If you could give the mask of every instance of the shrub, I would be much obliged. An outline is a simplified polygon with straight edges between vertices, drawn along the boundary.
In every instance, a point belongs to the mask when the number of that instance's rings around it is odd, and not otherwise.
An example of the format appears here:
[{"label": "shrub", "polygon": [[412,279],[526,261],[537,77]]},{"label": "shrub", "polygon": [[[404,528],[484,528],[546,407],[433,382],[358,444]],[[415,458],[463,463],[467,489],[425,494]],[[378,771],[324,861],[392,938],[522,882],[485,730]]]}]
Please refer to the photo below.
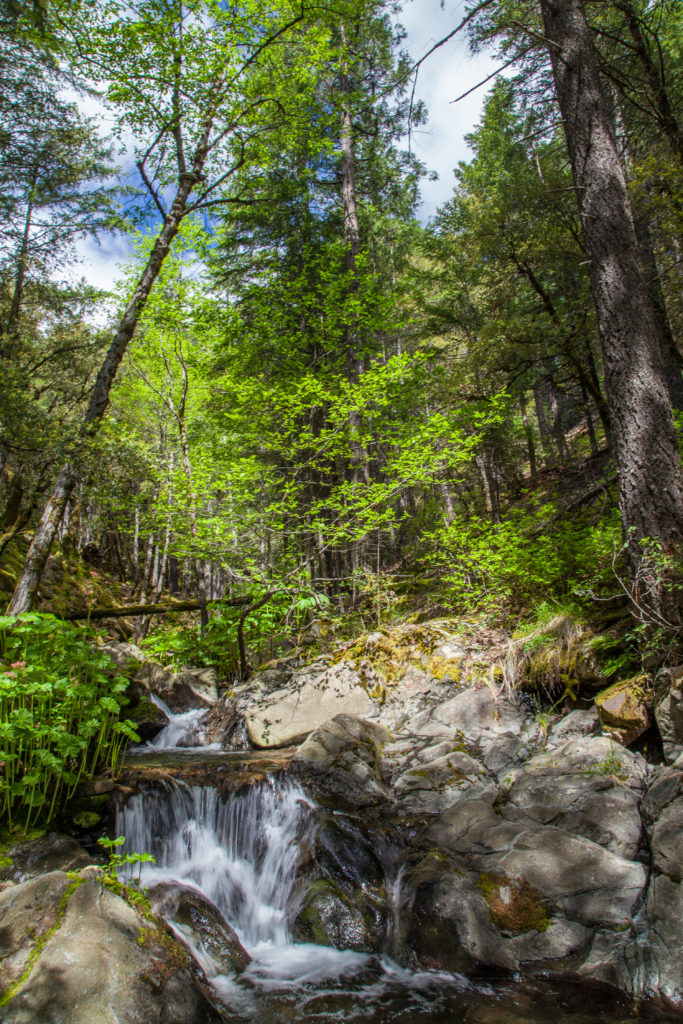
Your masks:
[{"label": "shrub", "polygon": [[26,829],[39,818],[48,823],[62,803],[70,799],[81,778],[90,778],[101,767],[115,768],[126,739],[138,740],[132,722],[120,719],[121,708],[126,704],[127,679],[117,675],[109,657],[95,647],[91,631],[62,622],[51,615],[31,613],[14,618],[0,616],[0,795],[2,811],[11,826],[15,820]]}]

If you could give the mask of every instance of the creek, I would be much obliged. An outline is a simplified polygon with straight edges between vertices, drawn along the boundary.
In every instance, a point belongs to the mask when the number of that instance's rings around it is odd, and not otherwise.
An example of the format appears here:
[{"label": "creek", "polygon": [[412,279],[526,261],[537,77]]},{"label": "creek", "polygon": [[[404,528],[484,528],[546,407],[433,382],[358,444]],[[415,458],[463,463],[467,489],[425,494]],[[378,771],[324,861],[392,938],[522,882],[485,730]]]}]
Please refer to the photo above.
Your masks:
[{"label": "creek", "polygon": [[[229,1022],[258,1021],[262,1024],[347,1021],[371,1024],[399,1021],[405,1024],[540,1024],[552,1019],[555,1024],[617,1024],[635,1020],[667,1018],[635,1016],[629,1003],[620,1003],[613,993],[562,982],[538,981],[531,984],[493,978],[475,980],[434,970],[412,970],[388,956],[398,948],[402,910],[406,902],[401,863],[386,857],[385,895],[387,910],[383,948],[372,954],[295,941],[291,928],[306,889],[306,874],[322,812],[297,781],[252,753],[216,753],[216,747],[204,743],[198,711],[174,716],[163,706],[169,723],[154,741],[129,754],[129,763],[139,769],[153,767],[153,776],[119,804],[115,832],[126,837],[125,851],[153,853],[156,863],[141,865],[141,884],[149,890],[152,903],[199,964]],[[237,767],[246,763],[255,780],[228,793],[212,784],[205,766],[229,759]],[[230,944],[239,950],[244,961],[236,967]],[[201,782],[194,781],[193,770],[201,768]]]}]

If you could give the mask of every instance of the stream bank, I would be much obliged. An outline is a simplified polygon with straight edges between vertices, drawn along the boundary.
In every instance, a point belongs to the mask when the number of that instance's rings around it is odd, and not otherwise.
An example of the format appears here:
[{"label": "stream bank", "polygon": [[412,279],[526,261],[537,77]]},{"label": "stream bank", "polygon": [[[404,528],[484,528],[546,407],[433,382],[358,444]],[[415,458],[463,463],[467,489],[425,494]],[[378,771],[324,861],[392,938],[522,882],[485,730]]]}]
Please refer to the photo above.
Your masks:
[{"label": "stream bank", "polygon": [[[126,850],[153,852],[157,864],[141,869],[153,913],[170,931],[152,974],[177,975],[208,1009],[190,1009],[182,1020],[267,1021],[303,1020],[540,1022],[549,1018],[580,1023],[680,1019],[682,930],[680,829],[683,816],[682,764],[653,764],[608,736],[593,706],[551,716],[535,714],[528,699],[503,688],[477,651],[439,624],[428,630],[373,634],[342,654],[302,666],[292,660],[263,670],[246,686],[187,708],[187,675],[178,687],[167,678],[161,691],[170,717],[165,731],[130,757],[118,784],[116,833],[127,836]],[[18,1016],[37,985],[35,969],[5,1010],[11,1023],[67,1018]],[[173,967],[172,948],[191,954],[191,965]],[[0,895],[0,929],[6,919],[12,886]],[[41,950],[36,967],[59,942],[60,928]]]}]

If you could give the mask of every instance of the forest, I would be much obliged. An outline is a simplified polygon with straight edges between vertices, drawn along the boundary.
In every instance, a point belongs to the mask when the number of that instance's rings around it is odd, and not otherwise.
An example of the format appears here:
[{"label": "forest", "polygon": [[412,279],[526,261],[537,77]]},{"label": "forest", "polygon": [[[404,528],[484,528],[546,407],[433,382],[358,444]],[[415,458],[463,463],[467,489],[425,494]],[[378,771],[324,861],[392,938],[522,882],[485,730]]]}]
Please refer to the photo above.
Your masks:
[{"label": "forest", "polygon": [[[683,5],[672,0],[469,0],[427,53],[408,53],[397,0],[3,0],[0,19],[0,612],[0,794],[9,830],[52,821],[87,778],[114,771],[127,742],[139,739],[124,681],[101,648],[111,640],[131,642],[160,665],[216,670],[221,687],[239,687],[275,658],[401,625],[450,618],[485,636],[538,639],[559,618],[587,634],[605,686],[683,661],[683,352]],[[426,223],[420,215],[421,187],[433,171],[416,156],[413,138],[430,123],[415,87],[433,52],[457,38],[495,60],[479,120],[467,138],[470,156],[455,167],[450,197]],[[130,252],[111,292],[90,284],[77,254],[85,240],[111,250],[112,281],[119,251]],[[543,690],[544,707],[575,707],[576,686],[561,664]]]}]

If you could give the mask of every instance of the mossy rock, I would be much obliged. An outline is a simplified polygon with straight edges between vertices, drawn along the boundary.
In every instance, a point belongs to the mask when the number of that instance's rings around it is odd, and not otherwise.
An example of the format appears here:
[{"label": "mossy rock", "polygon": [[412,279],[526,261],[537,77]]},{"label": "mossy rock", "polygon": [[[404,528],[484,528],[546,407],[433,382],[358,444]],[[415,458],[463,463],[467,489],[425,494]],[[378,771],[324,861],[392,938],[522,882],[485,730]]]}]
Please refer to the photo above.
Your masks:
[{"label": "mossy rock", "polygon": [[504,932],[515,935],[533,931],[544,932],[551,923],[550,917],[537,892],[525,880],[514,880],[502,875],[481,874],[476,883],[488,906],[495,924]]},{"label": "mossy rock", "polygon": [[626,746],[645,733],[651,724],[651,709],[654,699],[654,693],[650,676],[645,673],[614,684],[596,696],[595,703],[604,730],[618,742]]},{"label": "mossy rock", "polygon": [[309,942],[338,949],[348,949],[360,952],[372,953],[381,951],[382,933],[375,926],[375,915],[370,907],[366,906],[366,894],[360,888],[352,898],[332,879],[322,878],[313,882],[306,895],[292,927],[293,936],[298,941]]}]

